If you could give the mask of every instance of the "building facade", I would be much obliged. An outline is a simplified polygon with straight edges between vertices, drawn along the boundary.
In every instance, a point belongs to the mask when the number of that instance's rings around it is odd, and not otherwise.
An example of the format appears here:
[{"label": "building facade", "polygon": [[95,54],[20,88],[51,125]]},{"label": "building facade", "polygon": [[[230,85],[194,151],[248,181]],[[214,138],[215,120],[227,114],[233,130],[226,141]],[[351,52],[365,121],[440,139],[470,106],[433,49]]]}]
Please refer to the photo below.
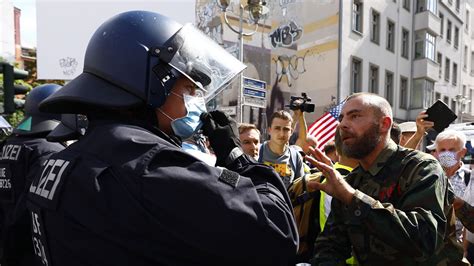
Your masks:
[{"label": "building facade", "polygon": [[342,2],[341,11],[343,15],[340,29],[342,33],[341,42],[340,70],[341,83],[339,96],[343,98],[354,92],[365,91],[373,92],[383,96],[392,104],[395,121],[415,120],[417,115],[438,100],[445,102],[458,116],[457,122],[466,122],[473,121],[472,101],[474,85],[474,48],[473,44],[474,34],[471,26],[472,16],[472,1],[454,0],[410,0],[372,1],[352,0]]},{"label": "building facade", "polygon": [[0,57],[9,62],[14,62],[16,57],[15,56],[15,50],[16,52],[15,43],[15,17],[14,6],[10,0],[2,0],[0,3]]}]

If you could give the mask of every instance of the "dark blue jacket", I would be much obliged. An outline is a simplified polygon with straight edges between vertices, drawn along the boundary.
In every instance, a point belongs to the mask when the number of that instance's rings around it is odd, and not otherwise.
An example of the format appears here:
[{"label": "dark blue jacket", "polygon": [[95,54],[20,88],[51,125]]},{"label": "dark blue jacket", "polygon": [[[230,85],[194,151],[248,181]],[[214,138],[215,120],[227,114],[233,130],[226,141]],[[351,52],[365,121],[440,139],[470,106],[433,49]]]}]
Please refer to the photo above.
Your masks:
[{"label": "dark blue jacket", "polygon": [[42,261],[49,266],[105,265],[285,265],[296,252],[298,238],[289,198],[279,176],[269,167],[252,162],[245,156],[241,156],[229,167],[231,171],[210,166],[183,151],[160,131],[109,121],[91,121],[88,131],[84,137],[63,151],[52,156],[30,187],[29,199],[33,222],[33,238],[37,240]]},{"label": "dark blue jacket", "polygon": [[32,265],[34,256],[31,235],[31,219],[29,213],[26,208],[26,194],[33,178],[50,155],[65,148],[61,144],[48,142],[44,137],[28,137],[12,135],[6,141],[2,142],[0,153],[0,211],[3,215],[1,219],[1,244],[3,248],[2,265],[12,266],[13,265]]}]

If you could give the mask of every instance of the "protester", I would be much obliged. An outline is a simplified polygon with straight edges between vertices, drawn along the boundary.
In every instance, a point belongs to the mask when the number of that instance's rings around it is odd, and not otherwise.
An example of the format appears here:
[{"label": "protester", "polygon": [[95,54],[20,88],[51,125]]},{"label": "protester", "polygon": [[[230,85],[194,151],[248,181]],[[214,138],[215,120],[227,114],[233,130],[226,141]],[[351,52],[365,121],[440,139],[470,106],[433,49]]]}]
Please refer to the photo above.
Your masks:
[{"label": "protester", "polygon": [[400,143],[401,135],[401,129],[399,125],[397,123],[393,122],[392,127],[390,132],[390,136],[393,141],[398,145]]},{"label": "protester", "polygon": [[473,182],[469,182],[467,186],[464,194],[462,199],[456,199],[454,204],[456,215],[458,219],[465,227],[463,239],[464,255],[468,261],[472,264],[474,264],[474,208],[472,207],[474,204],[474,187]]},{"label": "protester", "polygon": [[[183,26],[160,14],[144,11],[131,11],[116,15],[102,24],[92,36],[86,51],[83,73],[71,81],[41,104],[41,109],[53,112],[86,114],[89,122],[86,134],[73,144],[50,158],[33,181],[28,193],[33,224],[32,236],[41,246],[38,258],[44,265],[142,265],[285,265],[296,252],[298,238],[288,195],[280,178],[271,168],[255,162],[239,148],[236,123],[220,111],[205,113],[205,100],[213,97],[245,68],[240,62],[190,24]],[[182,150],[179,140],[191,137],[200,127],[208,138],[217,158],[215,168]]]},{"label": "protester", "polygon": [[270,140],[266,141],[261,145],[259,153],[259,162],[263,162],[264,164],[272,166],[282,179],[287,189],[294,179],[302,176],[305,174],[304,170],[303,159],[297,150],[289,146],[289,139],[292,133],[292,125],[293,121],[291,115],[285,111],[281,110],[276,112],[271,116],[270,121],[269,134],[270,132]]},{"label": "protester", "polygon": [[[468,150],[465,148],[466,138],[464,133],[460,131],[450,130],[445,130],[437,135],[435,140],[436,156],[440,163],[454,191],[455,197],[462,198],[465,192],[471,176],[471,171],[467,169],[463,168],[463,164],[462,159]],[[461,221],[457,219],[456,222],[456,237],[459,242],[462,242],[463,233],[462,232],[463,227]]]},{"label": "protester", "polygon": [[259,149],[260,145],[260,132],[255,125],[252,124],[242,123],[239,126],[239,138],[241,142],[243,152],[256,160],[258,160]]},{"label": "protester", "polygon": [[402,134],[403,136],[400,145],[408,148],[421,150],[420,147],[421,142],[424,136],[427,134],[426,131],[434,126],[434,122],[426,120],[428,116],[424,110],[416,117],[415,128],[415,132],[411,131],[413,127],[413,122],[405,122],[409,124],[409,125],[405,127],[405,131],[402,130]]},{"label": "protester", "polygon": [[400,128],[401,134],[399,145],[404,146],[412,136],[414,136],[416,132],[416,122],[412,121],[407,121],[409,122],[405,122],[398,124],[399,128]]},{"label": "protester", "polygon": [[309,158],[326,176],[326,183],[312,182],[308,186],[322,190],[333,196],[331,212],[323,232],[318,236],[315,246],[316,254],[312,264],[336,265],[349,258],[353,250],[359,265],[412,265],[416,264],[433,265],[457,263],[462,259],[462,249],[450,240],[449,224],[446,215],[452,208],[448,198],[448,183],[440,166],[433,157],[421,152],[397,146],[390,138],[390,130],[392,126],[392,110],[387,100],[375,94],[357,93],[348,98],[341,112],[339,127],[343,153],[359,161],[360,166],[355,169],[344,179],[330,164],[330,160],[319,151],[314,151],[313,155],[321,161]]},{"label": "protester", "polygon": [[325,144],[323,150],[326,156],[330,158],[333,163],[334,163],[338,162],[339,158],[336,149],[334,141],[329,141],[329,142]]},{"label": "protester", "polygon": [[26,202],[25,193],[29,187],[32,180],[46,160],[53,154],[64,149],[64,146],[58,143],[47,142],[46,137],[59,123],[60,115],[43,113],[39,111],[38,104],[52,94],[61,88],[58,84],[45,84],[35,88],[27,94],[25,104],[25,117],[13,131],[13,134],[2,143],[2,154],[0,158],[0,171],[1,175],[0,198],[1,211],[4,215],[1,225],[2,230],[1,239],[3,248],[2,265],[34,265],[34,256],[33,243],[31,237],[31,219],[26,208]]}]

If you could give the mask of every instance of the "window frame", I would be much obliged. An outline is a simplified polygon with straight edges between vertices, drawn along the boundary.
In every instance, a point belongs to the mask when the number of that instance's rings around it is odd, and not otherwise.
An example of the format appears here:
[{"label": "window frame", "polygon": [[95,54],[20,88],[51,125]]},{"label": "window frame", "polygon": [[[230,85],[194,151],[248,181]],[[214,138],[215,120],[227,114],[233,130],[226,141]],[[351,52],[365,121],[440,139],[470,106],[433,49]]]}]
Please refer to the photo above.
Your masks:
[{"label": "window frame", "polygon": [[[387,19],[387,27],[386,32],[387,30],[386,39],[386,50],[393,52],[395,51],[395,32],[396,26],[395,22],[389,19]],[[390,25],[393,27],[391,31],[390,29]]]}]

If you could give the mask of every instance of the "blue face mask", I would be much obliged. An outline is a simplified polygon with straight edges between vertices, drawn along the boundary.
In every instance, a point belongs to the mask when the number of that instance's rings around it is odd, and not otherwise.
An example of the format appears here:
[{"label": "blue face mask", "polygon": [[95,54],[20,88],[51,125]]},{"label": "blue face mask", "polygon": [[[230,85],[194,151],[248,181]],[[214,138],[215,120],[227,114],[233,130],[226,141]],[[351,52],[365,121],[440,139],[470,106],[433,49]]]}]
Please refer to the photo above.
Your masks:
[{"label": "blue face mask", "polygon": [[172,92],[170,92],[179,97],[183,99],[187,111],[187,115],[181,118],[173,119],[159,109],[159,111],[171,120],[171,126],[175,134],[183,139],[186,139],[190,137],[197,131],[202,127],[202,122],[200,119],[200,115],[204,112],[206,112],[206,106],[205,102],[204,97],[185,95],[181,96]]}]

